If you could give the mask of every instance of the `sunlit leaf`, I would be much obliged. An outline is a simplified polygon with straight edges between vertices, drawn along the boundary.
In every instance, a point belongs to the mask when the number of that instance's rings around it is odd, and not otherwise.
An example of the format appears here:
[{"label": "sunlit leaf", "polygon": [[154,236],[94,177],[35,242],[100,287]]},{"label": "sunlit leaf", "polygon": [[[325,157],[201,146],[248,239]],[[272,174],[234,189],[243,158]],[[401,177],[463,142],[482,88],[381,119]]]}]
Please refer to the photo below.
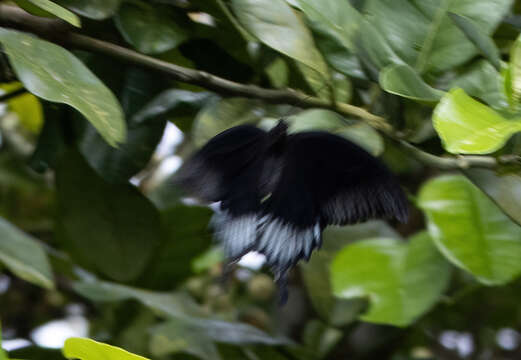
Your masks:
[{"label": "sunlit leaf", "polygon": [[70,9],[71,10],[85,17],[97,20],[101,20],[105,19],[114,15],[118,8],[122,0],[55,0],[55,2]]},{"label": "sunlit leaf", "polygon": [[34,239],[11,224],[4,219],[0,217],[0,262],[4,265],[17,276],[25,280],[40,286],[50,289],[54,287],[53,277],[50,265],[44,250],[40,244]]},{"label": "sunlit leaf", "polygon": [[59,233],[79,261],[89,268],[93,268],[118,281],[128,281],[134,279],[142,273],[151,257],[161,236],[159,214],[151,202],[134,187],[129,184],[110,184],[101,179],[79,154],[71,152],[60,161],[56,173]]},{"label": "sunlit leaf", "polygon": [[393,239],[383,238],[365,240],[346,246],[336,257],[331,266],[331,276],[334,293],[340,297],[345,298],[368,297],[370,304],[369,311],[360,317],[365,321],[403,326],[409,325],[433,306],[447,287],[450,276],[450,267],[437,250],[427,233],[421,233],[411,238],[408,244]]},{"label": "sunlit leaf", "polygon": [[[16,114],[23,127],[33,133],[38,134],[43,124],[43,113],[42,106],[37,97],[29,93],[24,93],[13,98],[7,101],[8,109]],[[0,89],[4,90],[7,93],[17,90],[22,86],[18,83],[11,83],[0,85]]]},{"label": "sunlit leaf", "polygon": [[0,29],[0,41],[20,81],[24,84],[25,88],[37,96],[49,101],[64,103],[74,107],[88,119],[108,143],[114,146],[126,139],[126,128],[121,107],[112,93],[87,67],[71,53],[65,49],[52,43],[42,40],[28,34],[12,30]]},{"label": "sunlit leaf", "polygon": [[70,338],[65,341],[62,351],[64,356],[69,359],[90,360],[148,360],[147,358],[134,354],[120,348],[85,338]]},{"label": "sunlit leaf", "polygon": [[499,208],[465,177],[456,175],[447,175],[432,180],[425,184],[419,194],[418,204],[425,213],[428,221],[428,230],[440,250],[452,263],[476,276],[482,283],[490,285],[504,284],[521,274],[521,227],[506,216]]},{"label": "sunlit leaf", "polygon": [[498,71],[501,67],[500,62],[500,57],[499,52],[491,37],[483,33],[476,23],[468,17],[459,15],[454,13],[447,13],[453,21],[474,44]]},{"label": "sunlit leaf", "polygon": [[324,79],[329,79],[329,75],[327,67],[322,57],[316,48],[310,33],[302,21],[284,0],[233,0],[232,3],[234,11],[242,25],[264,43],[278,51],[304,64],[320,73]]},{"label": "sunlit leaf", "polygon": [[385,67],[380,73],[380,84],[384,90],[390,93],[418,101],[433,102],[437,102],[444,95],[443,91],[433,88],[423,81],[423,79],[417,74],[413,68],[405,64],[400,65],[395,64]]},{"label": "sunlit leaf", "polygon": [[115,19],[118,27],[125,39],[137,49],[141,52],[148,54],[155,54],[165,52],[174,48],[187,39],[187,34],[184,28],[176,23],[169,8],[157,5],[150,5],[143,3],[124,2],[122,5]]},{"label": "sunlit leaf", "polygon": [[341,326],[356,320],[360,314],[367,308],[367,302],[362,299],[341,299],[333,297],[330,279],[330,264],[336,254],[343,248],[354,241],[375,237],[399,238],[399,236],[392,228],[382,221],[370,221],[365,223],[344,227],[329,227],[324,231],[323,236],[324,240],[322,248],[311,257],[309,263],[301,263],[300,268],[306,288],[312,304],[314,308],[323,320],[336,326]]},{"label": "sunlit leaf", "polygon": [[41,9],[46,12],[64,20],[73,25],[77,27],[81,27],[81,23],[79,17],[70,11],[52,1],[48,0],[24,0]]},{"label": "sunlit leaf", "polygon": [[442,98],[439,104],[435,108],[433,116],[433,125],[443,142],[444,148],[449,152],[453,153],[484,154],[493,152],[501,148],[512,135],[521,130],[521,119],[511,120],[505,118],[492,109],[468,96],[462,89],[453,89]]}]

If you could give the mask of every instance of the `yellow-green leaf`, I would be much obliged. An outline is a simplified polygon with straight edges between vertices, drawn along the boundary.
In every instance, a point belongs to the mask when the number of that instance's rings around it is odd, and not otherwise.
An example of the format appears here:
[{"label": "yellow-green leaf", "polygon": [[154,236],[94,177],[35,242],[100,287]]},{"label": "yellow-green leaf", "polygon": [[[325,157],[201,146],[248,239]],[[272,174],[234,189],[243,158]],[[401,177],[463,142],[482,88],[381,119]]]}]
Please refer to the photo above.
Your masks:
[{"label": "yellow-green leaf", "polygon": [[72,12],[65,8],[51,1],[47,0],[18,0],[16,1],[20,6],[25,7],[24,4],[28,2],[40,9],[59,18],[60,18],[77,27],[81,27],[81,22],[79,17]]},{"label": "yellow-green leaf", "polygon": [[64,356],[69,359],[90,360],[148,360],[147,358],[131,353],[121,348],[98,342],[90,339],[82,338],[68,338],[65,343],[62,351]]},{"label": "yellow-green leaf", "polygon": [[491,108],[475,100],[469,96],[461,89],[453,89],[442,98],[439,104],[435,108],[433,116],[433,125],[442,140],[445,149],[451,153],[482,154],[490,153],[500,149],[513,134],[521,130],[521,119],[510,120],[505,118]]}]

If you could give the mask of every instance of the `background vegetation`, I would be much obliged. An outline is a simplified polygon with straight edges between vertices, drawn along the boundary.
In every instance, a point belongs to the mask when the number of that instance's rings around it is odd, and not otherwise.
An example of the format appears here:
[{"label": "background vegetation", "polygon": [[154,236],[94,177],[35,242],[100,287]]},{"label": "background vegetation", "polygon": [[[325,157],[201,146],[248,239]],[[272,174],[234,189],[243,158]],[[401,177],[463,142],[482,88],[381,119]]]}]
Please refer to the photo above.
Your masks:
[{"label": "background vegetation", "polygon": [[[113,359],[152,359],[474,359],[518,359],[521,355],[521,226],[521,37],[521,4],[512,0],[150,0],[18,0],[0,2],[0,73],[2,113],[0,119],[0,309],[4,342],[20,337],[32,341],[28,346],[0,354],[0,359],[101,359],[108,354]],[[276,292],[269,273],[249,265],[238,266],[228,287],[220,283],[222,255],[207,227],[213,210],[183,199],[167,181],[182,159],[223,129],[245,122],[268,128],[280,117],[288,118],[293,132],[319,128],[350,138],[381,158],[397,174],[410,199],[412,216],[405,226],[377,221],[324,231],[324,248],[291,273],[289,304],[277,307]],[[64,345],[57,332],[51,333],[55,348],[41,338],[42,326],[58,320],[96,341],[71,339]]]}]

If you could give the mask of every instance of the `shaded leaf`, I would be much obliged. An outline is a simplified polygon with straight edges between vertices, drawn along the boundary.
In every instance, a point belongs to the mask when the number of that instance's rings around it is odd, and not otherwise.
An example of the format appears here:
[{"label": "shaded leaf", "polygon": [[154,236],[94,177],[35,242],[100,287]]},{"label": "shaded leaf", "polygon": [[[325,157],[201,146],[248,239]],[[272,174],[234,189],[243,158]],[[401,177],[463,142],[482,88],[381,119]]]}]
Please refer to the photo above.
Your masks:
[{"label": "shaded leaf", "polygon": [[139,124],[153,120],[182,116],[192,116],[209,101],[217,97],[213,93],[207,92],[196,92],[179,89],[169,89],[162,92],[149,102],[140,110],[132,116],[132,124]]},{"label": "shaded leaf", "polygon": [[126,139],[126,128],[121,107],[112,93],[88,68],[72,54],[64,48],[21,32],[10,30],[0,29],[0,40],[19,79],[29,91],[45,100],[67,104],[75,108],[86,117],[110,145],[115,146]]},{"label": "shaded leaf", "polygon": [[456,175],[447,175],[431,180],[423,186],[419,194],[418,204],[425,213],[428,221],[428,230],[437,246],[440,250],[452,263],[476,276],[480,282],[490,285],[504,284],[521,274],[521,227],[512,221],[489,199],[465,177]]},{"label": "shaded leaf", "polygon": [[136,278],[142,273],[155,250],[160,237],[160,219],[156,208],[134,187],[128,184],[113,185],[105,182],[90,168],[79,154],[71,152],[61,160],[56,173],[58,208],[58,219],[61,235],[80,261],[110,277],[119,281],[128,281]]},{"label": "shaded leaf", "polygon": [[327,131],[346,138],[362,147],[375,156],[381,154],[383,150],[383,142],[381,136],[370,126],[364,123],[346,119],[334,112],[328,110],[318,109],[312,109],[303,111],[296,115],[288,118],[290,132],[295,132],[317,130]]},{"label": "shaded leaf", "polygon": [[509,79],[510,80],[507,85],[509,88],[507,92],[511,94],[514,101],[518,104],[521,100],[521,36],[520,34],[511,48],[510,56]]},{"label": "shaded leaf", "polygon": [[385,238],[369,239],[346,246],[335,258],[331,266],[331,276],[334,295],[344,298],[368,297],[370,303],[369,311],[361,317],[364,321],[404,326],[409,325],[433,306],[447,287],[450,277],[450,267],[437,250],[427,233],[421,233],[412,237],[407,245],[398,240]]},{"label": "shaded leaf", "polygon": [[512,120],[508,120],[492,109],[468,96],[463,90],[457,88],[452,90],[444,96],[434,110],[433,119],[433,125],[443,142],[444,147],[447,151],[452,153],[483,154],[490,153],[501,148],[512,135],[521,130],[521,119]]},{"label": "shaded leaf", "polygon": [[492,1],[486,0],[464,1],[383,0],[370,0],[365,3],[364,12],[371,14],[368,19],[377,32],[381,35],[399,57],[408,64],[412,66],[421,74],[426,72],[437,73],[447,70],[468,60],[476,54],[477,50],[475,46],[448,16],[449,12],[470,18],[481,30],[486,36],[492,33],[512,4],[512,0],[502,0]]},{"label": "shaded leaf", "polygon": [[447,13],[453,21],[473,43],[498,71],[501,68],[499,51],[490,36],[484,34],[475,22],[466,16],[461,16],[454,13]]},{"label": "shaded leaf", "polygon": [[133,354],[117,347],[95,341],[90,339],[82,338],[70,338],[65,341],[62,351],[64,356],[69,359],[90,360],[148,360],[146,358]]},{"label": "shaded leaf", "polygon": [[26,234],[4,219],[0,217],[0,262],[2,263],[17,276],[25,280],[48,289],[52,289],[54,285],[53,277],[50,265],[44,250],[32,237]]},{"label": "shaded leaf", "polygon": [[122,0],[55,0],[55,2],[70,9],[75,12],[83,16],[96,20],[102,20],[110,17],[115,14]]},{"label": "shaded leaf", "polygon": [[187,39],[188,35],[184,27],[179,26],[173,17],[169,7],[142,3],[125,2],[121,6],[115,20],[116,24],[126,41],[133,45],[138,51],[148,54],[156,54],[165,52],[174,48]]},{"label": "shaded leaf", "polygon": [[405,64],[395,64],[385,67],[380,73],[379,81],[382,88],[386,91],[390,93],[414,100],[429,102],[436,102],[440,100],[444,93],[443,91],[433,88],[423,81],[423,79],[417,74],[413,68]]},{"label": "shaded leaf", "polygon": [[483,100],[490,106],[496,109],[504,109],[508,107],[508,100],[502,88],[502,79],[500,73],[488,62],[484,60],[481,60],[468,67],[450,83],[450,88],[458,87],[463,89],[469,95]]},{"label": "shaded leaf", "polygon": [[325,79],[329,79],[329,75],[327,67],[322,57],[316,48],[311,35],[309,31],[295,13],[284,0],[233,0],[232,3],[234,12],[243,26],[265,44],[317,71]]},{"label": "shaded leaf", "polygon": [[464,172],[467,177],[493,200],[499,208],[513,220],[521,225],[521,175],[517,173],[498,174],[491,170],[474,168],[475,169],[466,169]]}]

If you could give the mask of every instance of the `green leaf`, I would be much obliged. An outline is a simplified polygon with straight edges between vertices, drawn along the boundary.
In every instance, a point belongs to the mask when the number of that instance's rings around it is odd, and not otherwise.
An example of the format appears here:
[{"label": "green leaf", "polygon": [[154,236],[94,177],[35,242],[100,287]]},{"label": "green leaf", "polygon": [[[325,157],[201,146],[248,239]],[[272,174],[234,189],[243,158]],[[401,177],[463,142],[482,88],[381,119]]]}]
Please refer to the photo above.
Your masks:
[{"label": "green leaf", "polygon": [[334,38],[339,42],[347,49],[353,50],[353,38],[358,28],[359,22],[361,17],[357,10],[346,1],[330,0],[315,1],[311,0],[297,0],[301,10],[305,13],[306,17],[310,20],[311,26],[319,30],[322,34],[327,33],[330,37]]},{"label": "green leaf", "polygon": [[14,274],[19,277],[34,284],[50,289],[54,287],[53,277],[50,265],[44,250],[40,244],[34,239],[0,217],[0,263],[2,263]]},{"label": "green leaf", "polygon": [[309,297],[314,308],[323,320],[336,326],[342,326],[354,321],[367,307],[367,302],[362,299],[339,299],[333,297],[330,280],[330,264],[336,254],[345,246],[354,241],[374,237],[386,237],[399,239],[399,235],[385,223],[381,221],[370,221],[366,223],[343,227],[328,227],[323,234],[323,247],[313,255],[308,263],[301,263],[300,268],[307,291]]},{"label": "green leaf", "polygon": [[113,16],[116,12],[122,0],[55,0],[55,2],[70,9],[71,10],[83,16],[96,20],[102,20]]},{"label": "green leaf", "polygon": [[489,35],[483,33],[476,23],[468,17],[459,15],[454,13],[448,13],[448,14],[452,20],[468,38],[490,62],[499,72],[501,67],[500,60],[501,62],[499,52],[494,42]]},{"label": "green leaf", "polygon": [[312,37],[309,31],[298,16],[284,0],[233,0],[232,3],[234,11],[242,25],[262,42],[276,50],[302,63],[318,72],[325,79],[329,79],[329,74],[327,66],[318,50],[316,48]]},{"label": "green leaf", "polygon": [[79,154],[71,152],[61,160],[56,173],[59,233],[78,259],[87,266],[95,268],[111,278],[121,281],[131,281],[142,273],[155,250],[161,235],[159,214],[151,202],[134,187],[129,184],[114,185],[105,182],[90,168]]},{"label": "green leaf", "polygon": [[121,107],[112,93],[85,65],[72,54],[65,49],[52,43],[34,37],[25,33],[11,30],[0,29],[0,41],[20,81],[24,84],[25,88],[37,96],[49,101],[64,103],[74,107],[88,119],[108,143],[114,146],[126,139],[126,128]]},{"label": "green leaf", "polygon": [[521,100],[521,35],[519,35],[513,45],[511,49],[510,56],[510,79],[509,83],[510,87],[509,91],[512,95],[513,100],[518,104]]},{"label": "green leaf", "polygon": [[214,136],[223,131],[231,127],[246,123],[254,124],[260,120],[263,116],[267,115],[266,111],[258,101],[242,98],[230,98],[226,99],[210,101],[196,116],[192,130],[192,134],[195,145],[199,147],[203,145]]},{"label": "green leaf", "polygon": [[365,2],[364,12],[372,15],[367,19],[378,33],[385,38],[385,42],[389,44],[397,55],[421,74],[426,73],[439,73],[461,64],[468,60],[476,54],[477,50],[475,46],[448,16],[449,12],[470,18],[481,30],[483,34],[490,35],[503,18],[512,5],[513,0],[498,0],[452,1],[448,0],[438,1],[410,0],[369,0]]},{"label": "green leaf", "polygon": [[381,137],[375,130],[365,123],[346,119],[336,113],[328,110],[318,109],[312,109],[303,111],[296,115],[288,118],[290,132],[295,132],[315,130],[327,131],[346,138],[362,147],[375,156],[381,154],[383,150],[383,141]]},{"label": "green leaf", "polygon": [[436,102],[440,100],[444,93],[443,91],[433,88],[424,82],[422,78],[418,75],[414,69],[408,65],[404,64],[394,64],[386,67],[381,71],[379,80],[380,84],[384,90],[390,93],[418,101],[432,102]]},{"label": "green leaf", "polygon": [[1,322],[0,325],[0,360],[9,360],[7,356],[7,353],[3,350],[2,345],[2,335]]},{"label": "green leaf", "polygon": [[502,87],[502,79],[500,73],[488,62],[484,60],[481,60],[468,67],[451,82],[449,88],[453,88],[455,87],[462,88],[468,95],[481,99],[490,106],[496,109],[507,109],[509,104]]},{"label": "green leaf", "polygon": [[151,328],[150,349],[153,356],[160,357],[181,352],[193,355],[206,360],[221,360],[216,344],[202,334],[199,328],[193,327],[182,321],[171,321]]},{"label": "green leaf", "polygon": [[303,336],[303,342],[307,352],[315,355],[319,359],[324,359],[328,354],[341,339],[343,334],[340,330],[322,323],[319,320],[313,319],[306,324]]},{"label": "green leaf", "polygon": [[116,24],[126,41],[133,45],[139,51],[146,54],[156,54],[165,52],[176,47],[187,39],[188,35],[185,29],[181,25],[176,23],[169,6],[150,5],[143,3],[124,2],[122,5],[115,19]]},{"label": "green leaf", "polygon": [[490,197],[501,210],[513,220],[517,223],[521,225],[521,174],[517,173],[497,174],[494,171],[486,169],[471,168],[464,171],[464,174],[477,186]]},{"label": "green leaf", "polygon": [[437,250],[427,233],[420,233],[410,239],[409,244],[393,239],[381,238],[365,240],[346,246],[335,258],[331,266],[331,279],[335,295],[345,298],[367,297],[370,302],[369,311],[360,318],[364,321],[402,326],[408,326],[433,306],[447,287],[450,277],[450,267]]},{"label": "green leaf", "polygon": [[513,134],[521,130],[521,119],[510,120],[503,117],[492,109],[468,96],[463,90],[457,88],[452,90],[444,96],[434,110],[433,119],[433,125],[442,140],[445,149],[451,153],[482,154],[490,153],[500,149]]},{"label": "green leaf", "polygon": [[208,224],[212,215],[212,210],[207,207],[197,206],[189,206],[178,204],[161,212],[162,230],[165,236],[158,245],[150,264],[145,273],[145,283],[148,288],[162,288],[166,289],[170,288],[175,284],[184,281],[192,272],[192,260],[209,248],[212,243],[212,238],[211,233],[208,228]]},{"label": "green leaf", "polygon": [[59,18],[60,18],[77,27],[81,27],[81,23],[79,17],[70,11],[63,7],[54,3],[54,2],[47,0],[26,0],[28,1],[37,7],[43,10],[48,13],[52,14]]},{"label": "green leaf", "polygon": [[216,98],[215,94],[208,92],[196,92],[179,89],[168,89],[158,95],[148,103],[132,117],[132,124],[139,124],[159,119],[164,119],[172,117],[189,116],[193,116],[209,101]]},{"label": "green leaf", "polygon": [[181,322],[187,326],[198,329],[199,334],[215,341],[232,344],[238,344],[254,343],[270,345],[289,344],[289,340],[282,337],[273,337],[254,327],[244,323],[224,321],[205,317],[205,311],[198,306],[190,297],[183,293],[177,293],[155,292],[126,286],[114,283],[92,280],[74,283],[74,290],[93,301],[119,301],[129,299],[134,299],[146,306],[169,318],[173,318],[175,322]]},{"label": "green leaf", "polygon": [[476,276],[480,282],[489,285],[504,284],[521,274],[521,227],[512,221],[489,199],[465,177],[456,175],[447,175],[432,180],[425,184],[419,193],[418,204],[425,213],[428,221],[428,230],[440,250],[452,263]]},{"label": "green leaf", "polygon": [[69,359],[90,360],[148,360],[148,359],[131,353],[117,347],[95,341],[90,339],[82,338],[70,338],[66,340],[62,351],[64,356]]}]

